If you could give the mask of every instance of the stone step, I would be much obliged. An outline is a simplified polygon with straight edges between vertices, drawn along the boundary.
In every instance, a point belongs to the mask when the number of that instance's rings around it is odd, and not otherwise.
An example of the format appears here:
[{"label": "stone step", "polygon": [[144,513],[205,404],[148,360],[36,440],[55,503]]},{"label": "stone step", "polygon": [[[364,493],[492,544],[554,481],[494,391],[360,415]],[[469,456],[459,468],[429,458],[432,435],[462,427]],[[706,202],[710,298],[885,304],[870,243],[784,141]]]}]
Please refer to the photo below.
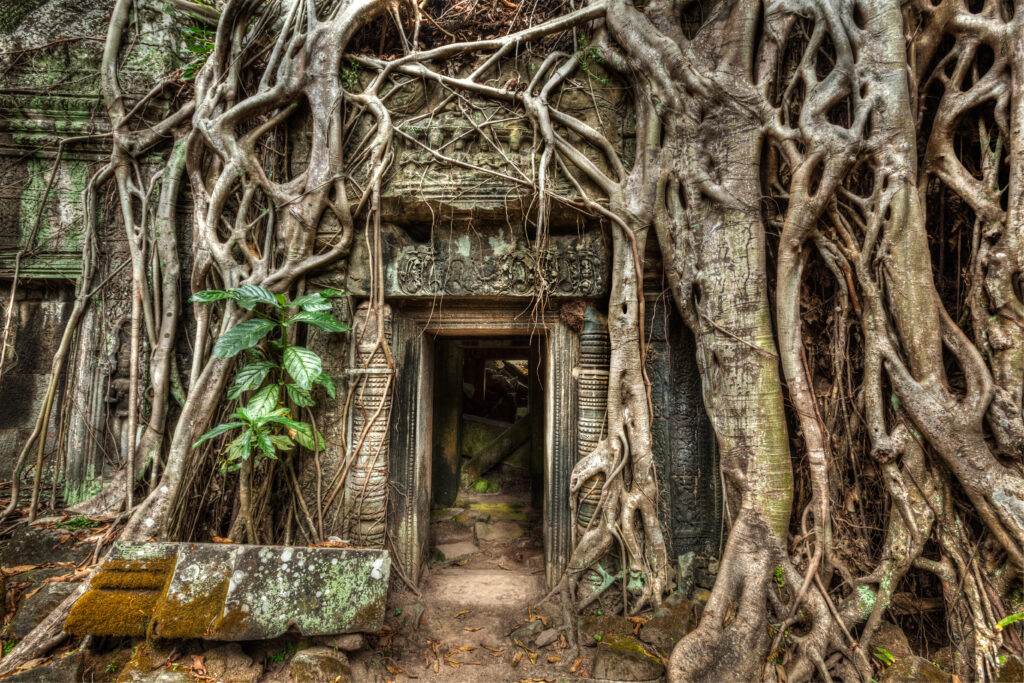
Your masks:
[{"label": "stone step", "polygon": [[481,551],[476,544],[469,541],[462,541],[462,542],[442,544],[435,546],[436,552],[440,554],[440,559],[446,561],[456,561],[473,555]]}]

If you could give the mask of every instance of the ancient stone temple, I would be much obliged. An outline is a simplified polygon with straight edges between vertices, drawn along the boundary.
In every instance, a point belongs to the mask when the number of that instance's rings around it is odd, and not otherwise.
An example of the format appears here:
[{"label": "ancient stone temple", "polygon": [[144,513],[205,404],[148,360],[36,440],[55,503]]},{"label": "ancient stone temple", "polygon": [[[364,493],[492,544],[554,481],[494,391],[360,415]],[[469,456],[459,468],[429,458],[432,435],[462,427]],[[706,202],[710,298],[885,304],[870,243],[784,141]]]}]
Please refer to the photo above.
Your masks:
[{"label": "ancient stone temple", "polygon": [[[322,404],[315,419],[327,442],[323,452],[304,457],[295,476],[310,506],[324,506],[324,535],[391,551],[392,563],[414,584],[432,554],[431,521],[451,510],[483,510],[496,504],[537,522],[543,545],[543,573],[549,586],[560,576],[570,554],[573,535],[568,476],[578,459],[592,450],[604,432],[609,349],[605,317],[611,277],[609,225],[570,206],[553,205],[544,235],[538,235],[529,184],[495,173],[508,153],[527,160],[534,150],[531,130],[520,121],[490,123],[488,137],[453,113],[441,113],[396,138],[395,158],[380,207],[386,226],[380,246],[357,236],[349,261],[309,277],[307,287],[345,290],[333,312],[353,327],[348,335],[329,335],[310,329],[306,344],[320,355],[338,387],[336,399]],[[110,3],[33,0],[0,8],[0,189],[0,289],[9,326],[0,408],[0,478],[6,478],[46,396],[51,360],[80,284],[84,182],[109,151],[98,83],[98,61]],[[98,207],[99,268],[90,286],[103,288],[92,298],[51,404],[43,475],[60,504],[72,504],[95,494],[122,464],[127,394],[127,321],[130,281],[123,230],[109,206]],[[660,509],[673,560],[693,557],[697,584],[710,586],[720,550],[721,503],[712,434],[704,416],[693,341],[668,295],[655,249],[645,259],[645,361],[654,412],[654,445],[661,488]],[[160,2],[153,1],[139,15],[122,86],[139,98],[161,73],[179,66],[185,38]],[[581,90],[566,96],[561,105],[603,131],[628,156],[635,145],[633,123],[623,116],[617,87],[600,83],[597,97]],[[385,315],[368,317],[365,302],[371,292],[370,247],[382,253]],[[184,272],[191,261],[190,207],[181,205],[178,240]],[[176,382],[187,392],[191,342],[187,336],[178,340]],[[423,89],[408,88],[394,105],[412,115],[425,106]],[[379,335],[391,340],[393,367],[374,348]],[[582,498],[579,523],[585,523],[593,491]],[[91,136],[58,150],[62,138]],[[301,150],[303,132],[296,126],[294,145]],[[480,110],[481,121],[500,112]]]}]

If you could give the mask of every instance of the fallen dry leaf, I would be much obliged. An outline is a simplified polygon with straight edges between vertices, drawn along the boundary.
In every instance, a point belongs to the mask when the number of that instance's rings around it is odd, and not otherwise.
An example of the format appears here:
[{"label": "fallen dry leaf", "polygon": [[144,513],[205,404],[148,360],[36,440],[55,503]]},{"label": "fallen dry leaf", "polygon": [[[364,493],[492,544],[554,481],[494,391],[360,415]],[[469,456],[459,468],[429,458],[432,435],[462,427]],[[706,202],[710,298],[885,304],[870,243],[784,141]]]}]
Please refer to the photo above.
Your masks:
[{"label": "fallen dry leaf", "polygon": [[583,659],[582,655],[576,658],[569,670],[570,673],[576,673],[581,664]]},{"label": "fallen dry leaf", "polygon": [[464,627],[463,630],[469,632],[475,632],[481,630],[481,628],[479,627]]},{"label": "fallen dry leaf", "polygon": [[476,649],[475,647],[471,646],[458,646],[458,650],[466,652],[472,651]]},{"label": "fallen dry leaf", "polygon": [[199,675],[204,675],[208,672],[205,668],[205,657],[202,655],[192,655],[193,662],[189,672]]},{"label": "fallen dry leaf", "polygon": [[557,663],[561,661],[562,657],[557,655],[552,655],[547,658],[547,663],[552,664]]},{"label": "fallen dry leaf", "polygon": [[454,618],[458,619],[471,613],[471,610],[461,610],[454,615]]},{"label": "fallen dry leaf", "polygon": [[402,668],[395,667],[388,663],[385,663],[385,667],[387,671],[393,675],[396,675],[403,672]]},{"label": "fallen dry leaf", "polygon": [[212,536],[212,540],[214,543],[225,544],[232,544],[237,543],[233,539],[216,536]]},{"label": "fallen dry leaf", "polygon": [[523,652],[520,650],[515,653],[512,660],[510,664],[514,667],[518,666],[519,662],[523,659]]}]

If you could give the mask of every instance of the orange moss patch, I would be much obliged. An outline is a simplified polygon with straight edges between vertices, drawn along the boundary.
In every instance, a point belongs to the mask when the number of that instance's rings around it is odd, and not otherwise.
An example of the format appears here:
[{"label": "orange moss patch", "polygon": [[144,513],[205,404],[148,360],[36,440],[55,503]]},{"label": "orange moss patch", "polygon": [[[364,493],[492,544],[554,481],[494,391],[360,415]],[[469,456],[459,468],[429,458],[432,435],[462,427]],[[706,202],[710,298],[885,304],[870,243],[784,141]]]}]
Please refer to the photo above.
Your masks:
[{"label": "orange moss patch", "polygon": [[209,590],[202,593],[194,600],[186,602],[171,599],[166,596],[161,600],[155,613],[150,634],[154,637],[168,639],[178,639],[201,638],[208,635],[220,616],[228,591],[229,579],[225,578]]},{"label": "orange moss patch", "polygon": [[120,590],[103,590],[91,589],[75,603],[64,625],[65,631],[72,635],[135,636],[144,636],[159,594],[154,591]]},{"label": "orange moss patch", "polygon": [[117,559],[106,562],[92,579],[90,584],[93,589],[130,589],[162,591],[175,567],[176,557],[171,557],[152,560],[131,560]]}]

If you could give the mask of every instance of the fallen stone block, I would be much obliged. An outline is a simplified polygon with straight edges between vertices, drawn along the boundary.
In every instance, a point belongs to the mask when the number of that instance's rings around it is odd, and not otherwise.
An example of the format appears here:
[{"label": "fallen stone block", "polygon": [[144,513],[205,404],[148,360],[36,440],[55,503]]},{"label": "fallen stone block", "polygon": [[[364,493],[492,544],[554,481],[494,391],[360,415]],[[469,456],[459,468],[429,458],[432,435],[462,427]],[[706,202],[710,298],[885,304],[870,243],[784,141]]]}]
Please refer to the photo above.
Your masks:
[{"label": "fallen stone block", "polygon": [[204,652],[202,656],[207,675],[218,681],[223,681],[227,683],[257,683],[263,675],[263,665],[247,655],[237,643],[231,643]]},{"label": "fallen stone block", "polygon": [[444,561],[455,561],[470,556],[479,552],[479,548],[474,543],[467,541],[437,545],[436,549]]},{"label": "fallen stone block", "polygon": [[4,633],[6,637],[20,639],[25,637],[33,629],[55,608],[78,587],[80,583],[65,582],[43,583],[38,591],[24,598]]},{"label": "fallen stone block", "polygon": [[306,636],[376,631],[382,628],[391,558],[385,550],[173,543],[116,544],[107,562],[94,574],[88,591],[74,604],[64,628],[71,635],[150,636],[169,639],[260,640],[273,638],[293,629]]},{"label": "fallen stone block", "polygon": [[347,659],[344,654],[333,651],[325,647],[315,647],[298,652],[292,659],[290,665],[290,673],[294,683],[351,683],[353,679],[351,669]]},{"label": "fallen stone block", "polygon": [[17,671],[12,675],[3,679],[5,683],[51,683],[57,681],[79,681],[83,680],[85,658],[83,652],[75,650],[45,661],[39,660],[28,663],[24,669]]},{"label": "fallen stone block", "polygon": [[592,671],[592,678],[598,680],[627,681],[650,681],[659,679],[665,671],[661,658],[649,650],[633,637],[609,636],[598,643],[598,648]]},{"label": "fallen stone block", "polygon": [[578,623],[579,636],[581,645],[588,647],[593,647],[604,638],[611,635],[624,636],[632,635],[635,624],[624,617],[611,615],[607,616],[586,615],[579,618]]},{"label": "fallen stone block", "polygon": [[514,539],[522,536],[524,532],[523,527],[514,522],[504,521],[498,521],[489,523],[481,522],[477,522],[475,529],[478,540],[495,541],[505,541]]}]

